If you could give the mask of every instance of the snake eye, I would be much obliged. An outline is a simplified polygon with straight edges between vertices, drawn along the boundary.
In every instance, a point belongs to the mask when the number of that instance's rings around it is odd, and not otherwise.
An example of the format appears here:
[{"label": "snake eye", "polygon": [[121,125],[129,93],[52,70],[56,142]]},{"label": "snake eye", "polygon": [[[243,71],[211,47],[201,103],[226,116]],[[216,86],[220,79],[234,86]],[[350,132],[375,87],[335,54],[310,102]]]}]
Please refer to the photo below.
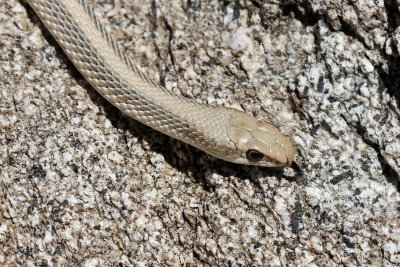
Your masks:
[{"label": "snake eye", "polygon": [[256,162],[260,161],[264,156],[263,154],[256,150],[249,150],[246,152],[246,156],[249,161]]}]

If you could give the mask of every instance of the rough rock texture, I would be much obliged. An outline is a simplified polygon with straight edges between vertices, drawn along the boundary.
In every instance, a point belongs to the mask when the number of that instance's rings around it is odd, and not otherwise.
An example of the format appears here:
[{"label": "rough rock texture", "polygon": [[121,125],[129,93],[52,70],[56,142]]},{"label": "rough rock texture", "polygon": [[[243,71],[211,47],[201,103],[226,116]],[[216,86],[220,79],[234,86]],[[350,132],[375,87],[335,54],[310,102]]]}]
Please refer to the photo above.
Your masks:
[{"label": "rough rock texture", "polygon": [[176,265],[180,264],[245,266],[254,265],[354,265],[394,266],[400,264],[400,113],[399,104],[400,0],[369,0],[357,1],[325,0],[251,1],[184,0],[157,1],[143,0],[95,1],[98,14],[116,35],[125,49],[145,71],[172,91],[208,103],[234,107],[276,124],[293,139],[299,150],[296,160],[302,171],[288,168],[275,170],[234,165],[211,158],[196,149],[164,136],[126,117],[100,97],[82,78],[25,2],[14,0],[0,1],[0,265],[83,266]]}]

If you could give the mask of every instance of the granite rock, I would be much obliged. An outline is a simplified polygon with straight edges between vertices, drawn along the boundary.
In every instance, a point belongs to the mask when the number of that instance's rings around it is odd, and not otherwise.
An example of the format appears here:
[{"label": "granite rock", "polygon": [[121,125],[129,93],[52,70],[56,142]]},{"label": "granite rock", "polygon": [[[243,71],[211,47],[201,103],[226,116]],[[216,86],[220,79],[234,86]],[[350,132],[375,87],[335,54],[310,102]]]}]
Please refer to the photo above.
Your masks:
[{"label": "granite rock", "polygon": [[123,115],[93,90],[69,61],[25,1],[0,1],[0,265],[52,266],[67,265],[98,266],[195,265],[270,266],[291,265],[329,266],[344,265],[398,266],[400,262],[400,101],[399,86],[400,16],[398,0],[379,1],[301,0],[203,1],[97,0],[95,4],[97,14],[118,39],[128,55],[150,76],[169,90],[200,102],[236,108],[277,125],[285,133],[291,136],[299,151],[294,168],[272,169],[233,165],[213,158],[187,145],[158,133]]}]

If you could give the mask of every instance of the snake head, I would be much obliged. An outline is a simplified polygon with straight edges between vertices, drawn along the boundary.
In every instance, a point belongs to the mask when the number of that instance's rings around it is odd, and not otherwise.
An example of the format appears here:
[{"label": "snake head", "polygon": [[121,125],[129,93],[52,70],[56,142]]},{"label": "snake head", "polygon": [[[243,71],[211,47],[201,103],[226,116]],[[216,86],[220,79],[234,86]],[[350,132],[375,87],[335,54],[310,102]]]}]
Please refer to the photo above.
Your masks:
[{"label": "snake head", "polygon": [[242,164],[263,166],[268,167],[275,167],[290,166],[292,162],[297,150],[295,146],[293,146],[289,138],[284,135],[275,127],[268,123],[256,119],[246,114],[240,113],[236,113],[231,116],[230,123],[227,129],[228,136],[235,145],[238,157],[234,159],[230,159],[231,162]]}]

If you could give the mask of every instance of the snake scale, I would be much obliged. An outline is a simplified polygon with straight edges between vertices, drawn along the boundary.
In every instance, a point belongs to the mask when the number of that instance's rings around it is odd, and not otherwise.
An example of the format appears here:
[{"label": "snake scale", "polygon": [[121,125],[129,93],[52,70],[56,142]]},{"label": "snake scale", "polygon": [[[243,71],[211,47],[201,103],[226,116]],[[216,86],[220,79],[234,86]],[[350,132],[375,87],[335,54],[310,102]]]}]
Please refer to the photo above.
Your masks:
[{"label": "snake scale", "polygon": [[124,53],[114,38],[96,16],[88,1],[82,0],[29,0],[27,1],[76,67],[87,80],[101,95],[125,114],[139,121],[160,132],[189,144],[213,156],[234,163],[272,167],[290,166],[296,153],[296,148],[287,137],[270,124],[256,119],[235,109],[205,105],[174,94],[154,82],[137,67],[132,62]]}]

